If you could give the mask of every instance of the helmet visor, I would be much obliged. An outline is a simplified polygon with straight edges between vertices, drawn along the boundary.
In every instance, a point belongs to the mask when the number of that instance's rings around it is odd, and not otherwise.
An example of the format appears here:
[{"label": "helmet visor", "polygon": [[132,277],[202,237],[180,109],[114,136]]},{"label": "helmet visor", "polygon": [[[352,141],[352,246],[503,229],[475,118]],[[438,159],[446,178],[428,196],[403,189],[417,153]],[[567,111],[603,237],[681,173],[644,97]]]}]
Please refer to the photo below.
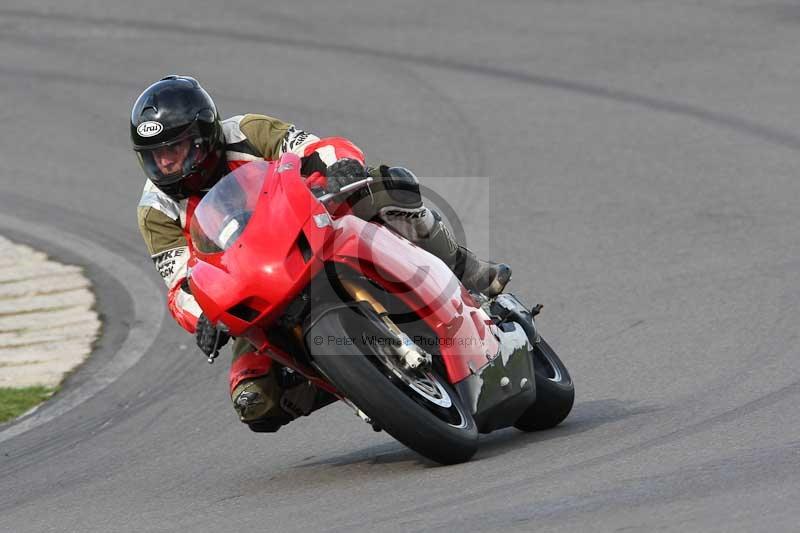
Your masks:
[{"label": "helmet visor", "polygon": [[209,139],[202,136],[196,128],[192,127],[182,135],[168,142],[150,146],[134,148],[141,166],[148,178],[158,187],[167,187],[178,183],[197,171],[209,154]]}]

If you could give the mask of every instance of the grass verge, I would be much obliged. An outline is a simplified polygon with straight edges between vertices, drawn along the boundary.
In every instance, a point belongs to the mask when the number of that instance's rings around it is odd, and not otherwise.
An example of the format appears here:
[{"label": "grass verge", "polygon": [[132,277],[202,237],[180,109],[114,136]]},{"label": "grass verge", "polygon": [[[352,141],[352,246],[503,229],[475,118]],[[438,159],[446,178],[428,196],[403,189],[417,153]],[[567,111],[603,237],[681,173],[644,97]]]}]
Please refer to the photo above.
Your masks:
[{"label": "grass verge", "polygon": [[0,423],[10,420],[18,416],[47,399],[54,393],[56,389],[51,387],[37,386],[32,387],[18,388],[4,388],[0,387]]}]

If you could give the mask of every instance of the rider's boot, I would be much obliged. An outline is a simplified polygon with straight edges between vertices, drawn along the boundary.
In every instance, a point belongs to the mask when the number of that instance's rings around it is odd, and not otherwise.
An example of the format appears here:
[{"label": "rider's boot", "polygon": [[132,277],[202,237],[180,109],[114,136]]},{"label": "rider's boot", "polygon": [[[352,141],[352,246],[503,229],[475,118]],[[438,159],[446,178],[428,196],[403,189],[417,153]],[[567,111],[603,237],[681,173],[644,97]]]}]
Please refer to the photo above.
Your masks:
[{"label": "rider's boot", "polygon": [[[381,166],[379,170],[380,180],[374,187],[374,202],[378,208],[378,217],[387,225],[428,252],[441,259],[456,275],[467,289],[483,293],[490,298],[501,293],[511,278],[511,268],[506,264],[481,260],[470,250],[458,244],[439,213],[424,206],[419,188],[419,181],[408,169],[401,167],[389,167]],[[377,175],[379,171],[373,170],[370,174]]]},{"label": "rider's boot", "polygon": [[512,272],[510,266],[504,263],[497,263],[479,259],[471,250],[459,245],[439,215],[434,211],[430,210],[435,220],[434,224],[430,232],[424,237],[420,237],[415,243],[430,253],[438,257],[452,270],[467,289],[482,293],[491,298],[501,293],[511,278]]}]

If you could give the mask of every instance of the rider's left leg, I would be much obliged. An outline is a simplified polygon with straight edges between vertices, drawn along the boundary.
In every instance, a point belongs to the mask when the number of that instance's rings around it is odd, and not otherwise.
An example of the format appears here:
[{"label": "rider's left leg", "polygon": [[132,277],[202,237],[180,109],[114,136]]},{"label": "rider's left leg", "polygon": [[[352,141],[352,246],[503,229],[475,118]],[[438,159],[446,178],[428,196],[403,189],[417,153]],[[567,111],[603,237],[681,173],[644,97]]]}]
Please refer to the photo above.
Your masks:
[{"label": "rider's left leg", "polygon": [[353,206],[354,214],[367,220],[376,218],[409,240],[440,259],[450,268],[468,289],[483,293],[490,297],[501,293],[511,278],[511,268],[506,264],[481,260],[471,251],[458,243],[438,212],[425,206],[420,192],[418,179],[409,170],[402,167],[390,167],[382,166],[378,169],[370,169],[370,173],[377,181],[371,186],[373,194],[364,197]]},{"label": "rider's left leg", "polygon": [[280,368],[268,357],[256,354],[252,345],[245,338],[238,338],[233,347],[234,357],[229,373],[229,383],[232,402],[240,420],[256,432],[274,432],[297,417],[306,415],[336,400],[332,395],[318,389],[304,378],[282,387],[279,376]]}]

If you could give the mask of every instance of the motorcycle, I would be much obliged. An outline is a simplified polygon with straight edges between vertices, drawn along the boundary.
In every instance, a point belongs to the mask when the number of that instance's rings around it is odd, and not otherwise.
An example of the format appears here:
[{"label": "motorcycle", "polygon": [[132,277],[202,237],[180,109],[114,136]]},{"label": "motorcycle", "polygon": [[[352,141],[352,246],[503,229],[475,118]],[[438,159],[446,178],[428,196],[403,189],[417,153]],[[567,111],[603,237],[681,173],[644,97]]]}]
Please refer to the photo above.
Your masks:
[{"label": "motorcycle", "polygon": [[384,226],[358,218],[349,211],[344,197],[369,190],[372,177],[350,185],[335,194],[315,195],[300,176],[300,159],[289,153],[276,162],[257,161],[242,165],[219,181],[196,206],[190,226],[190,289],[209,321],[227,328],[233,337],[245,336],[263,356],[272,358],[276,368],[298,375],[344,402],[377,430],[382,429],[419,454],[444,465],[468,461],[478,449],[478,434],[512,426],[527,432],[554,427],[566,418],[574,402],[574,388],[568,370],[537,330],[534,318],[541,306],[529,310],[514,294],[501,294],[492,299],[466,290],[446,264]]}]

